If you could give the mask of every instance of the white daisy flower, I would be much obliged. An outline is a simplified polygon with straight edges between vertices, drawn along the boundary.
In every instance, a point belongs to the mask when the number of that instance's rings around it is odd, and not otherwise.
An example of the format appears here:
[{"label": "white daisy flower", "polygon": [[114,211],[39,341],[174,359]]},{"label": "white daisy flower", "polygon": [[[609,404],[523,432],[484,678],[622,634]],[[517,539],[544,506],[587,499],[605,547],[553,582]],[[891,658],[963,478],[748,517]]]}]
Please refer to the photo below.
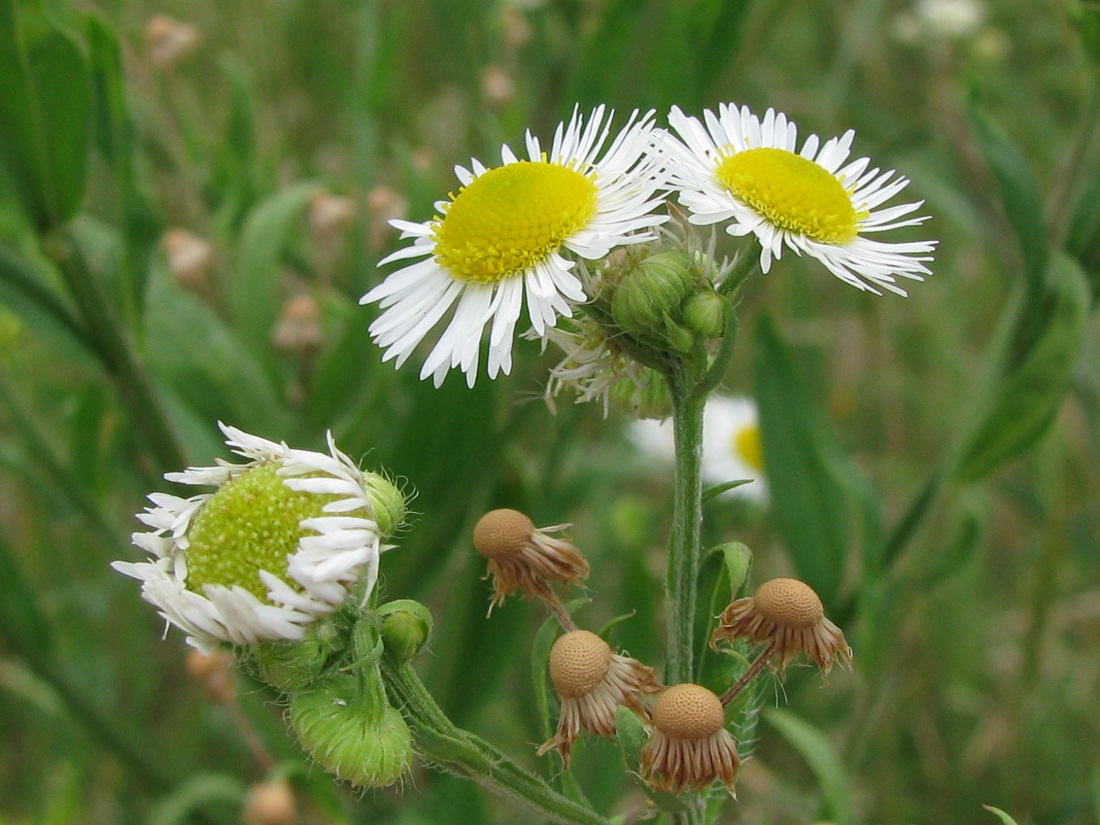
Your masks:
[{"label": "white daisy flower", "polygon": [[187,498],[157,493],[148,496],[153,505],[137,517],[152,530],[133,534],[133,543],[150,554],[152,560],[136,563],[115,561],[113,568],[142,582],[142,595],[169,622],[189,634],[187,643],[207,653],[220,641],[245,646],[271,639],[300,640],[309,622],[342,606],[353,590],[365,601],[375,585],[384,538],[395,530],[404,513],[404,495],[382,476],[361,471],[328,437],[329,454],[293,449],[222,424],[227,444],[248,463],[189,468],[186,472],[166,474],[165,479],[181,484],[218,487],[217,491]]},{"label": "white daisy flower", "polygon": [[[712,485],[745,480],[752,482],[734,488],[722,495],[739,497],[762,504],[767,502],[768,496],[760,438],[757,406],[751,399],[740,397],[711,396],[704,410],[701,473],[705,483]],[[640,420],[631,422],[627,431],[628,438],[641,451],[656,459],[670,464],[675,461],[673,421],[667,420]]]},{"label": "white daisy flower", "polygon": [[673,106],[668,120],[683,142],[667,134],[666,149],[675,160],[669,174],[692,223],[708,225],[727,221],[726,231],[733,236],[755,235],[761,245],[761,269],[767,274],[773,259],[780,259],[784,246],[817,259],[835,276],[860,289],[880,294],[879,287],[901,295],[907,294],[895,284],[896,276],[919,280],[931,272],[923,263],[931,260],[937,241],[893,243],[870,239],[870,234],[923,223],[928,216],[910,217],[924,201],[885,207],[881,206],[910,183],[893,171],[870,168],[869,158],[848,161],[854,134],[852,130],[823,142],[811,134],[796,153],[797,128],[784,114],[768,109],[762,121],[745,107],[723,103],[717,116],[710,110],[704,111],[704,124]]},{"label": "white daisy flower", "polygon": [[576,111],[568,124],[559,124],[549,153],[529,131],[526,137],[527,159],[518,158],[507,145],[502,148],[502,166],[488,168],[474,159],[470,169],[455,167],[462,188],[450,200],[437,202],[438,216],[422,224],[396,220],[390,223],[415,241],[380,261],[380,266],[399,260],[424,258],[395,272],[361,298],[360,303],[377,303],[385,311],[370,325],[370,334],[399,368],[429,332],[451,313],[445,329],[421,367],[421,379],[431,376],[438,387],[452,367],[463,369],[470,387],[475,384],[483,332],[489,323],[488,377],[510,372],[512,340],[524,300],[534,332],[540,336],[562,316],[572,316],[571,305],[586,300],[581,279],[573,271],[577,258],[599,260],[617,246],[653,240],[652,229],[668,218],[650,213],[662,200],[662,159],[651,150],[654,137],[653,113],[633,114],[625,128],[606,146],[611,118],[600,105],[586,122]]}]

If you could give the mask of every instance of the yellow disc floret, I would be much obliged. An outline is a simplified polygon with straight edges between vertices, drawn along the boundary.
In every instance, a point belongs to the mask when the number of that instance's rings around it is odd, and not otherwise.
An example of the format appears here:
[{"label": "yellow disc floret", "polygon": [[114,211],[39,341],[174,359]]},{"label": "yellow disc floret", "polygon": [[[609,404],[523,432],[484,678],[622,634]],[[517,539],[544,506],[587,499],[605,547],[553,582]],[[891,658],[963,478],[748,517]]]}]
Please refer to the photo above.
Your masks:
[{"label": "yellow disc floret", "polygon": [[590,694],[605,677],[611,664],[612,658],[610,646],[596,634],[583,630],[577,630],[565,634],[555,641],[549,657],[549,674],[557,692],[564,698],[578,698]]},{"label": "yellow disc floret", "polygon": [[435,223],[435,260],[450,275],[460,280],[483,284],[489,284],[527,270],[559,248],[565,240],[585,225],[596,211],[598,188],[589,177],[573,169],[546,162],[521,161],[487,171],[460,190],[441,219]]},{"label": "yellow disc floret", "polygon": [[859,222],[869,213],[857,213],[840,180],[822,166],[793,152],[776,148],[764,147],[742,151],[725,157],[717,167],[715,174],[722,185],[774,225],[784,230],[801,234],[817,242],[836,245],[847,244],[857,236]]},{"label": "yellow disc floret", "polygon": [[764,583],[758,589],[754,597],[756,609],[765,617],[781,627],[790,628],[812,628],[824,617],[823,605],[815,591],[808,585],[798,580],[789,578],[777,578]]},{"label": "yellow disc floret", "polygon": [[758,472],[763,471],[763,453],[759,428],[755,424],[740,428],[735,434],[733,440],[733,450],[745,463]]},{"label": "yellow disc floret", "polygon": [[288,556],[298,552],[298,541],[309,532],[300,527],[301,520],[323,515],[322,508],[336,497],[291,490],[277,473],[279,463],[263,463],[255,466],[231,479],[219,488],[196,515],[188,535],[189,544],[186,550],[187,574],[186,585],[188,589],[201,594],[205,585],[240,586],[266,602],[267,589],[258,575],[260,571],[266,571],[295,585],[287,578]]}]

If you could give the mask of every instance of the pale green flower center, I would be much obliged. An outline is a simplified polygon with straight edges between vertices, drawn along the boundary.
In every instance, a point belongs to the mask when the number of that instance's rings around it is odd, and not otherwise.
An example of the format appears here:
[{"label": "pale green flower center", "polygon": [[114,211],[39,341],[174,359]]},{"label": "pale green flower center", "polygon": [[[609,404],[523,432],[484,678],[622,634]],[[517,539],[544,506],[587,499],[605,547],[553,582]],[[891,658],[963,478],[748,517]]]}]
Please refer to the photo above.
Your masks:
[{"label": "pale green flower center", "polygon": [[797,154],[783,149],[766,147],[745,150],[725,157],[715,171],[718,181],[736,196],[778,228],[800,234],[820,243],[842,245],[856,239],[859,222],[867,216],[867,212],[857,213],[847,192],[839,179],[820,165]]},{"label": "pale green flower center", "polygon": [[299,589],[287,574],[288,556],[297,552],[299,539],[312,532],[299,527],[302,520],[323,515],[322,508],[337,497],[291,490],[277,473],[280,464],[271,462],[257,465],[231,479],[218,489],[195,516],[188,534],[190,543],[186,551],[188,589],[201,594],[205,585],[240,586],[266,602],[267,590],[258,575],[260,571],[267,571]]},{"label": "pale green flower center", "polygon": [[763,453],[759,428],[754,423],[738,429],[734,434],[732,446],[734,453],[758,473],[763,471],[764,467],[763,460]]},{"label": "pale green flower center", "polygon": [[434,229],[436,262],[454,278],[481,284],[488,284],[524,272],[562,246],[564,241],[587,224],[596,211],[598,190],[594,182],[584,174],[566,167],[546,162],[521,161],[487,171],[459,191],[443,218],[437,220]]}]

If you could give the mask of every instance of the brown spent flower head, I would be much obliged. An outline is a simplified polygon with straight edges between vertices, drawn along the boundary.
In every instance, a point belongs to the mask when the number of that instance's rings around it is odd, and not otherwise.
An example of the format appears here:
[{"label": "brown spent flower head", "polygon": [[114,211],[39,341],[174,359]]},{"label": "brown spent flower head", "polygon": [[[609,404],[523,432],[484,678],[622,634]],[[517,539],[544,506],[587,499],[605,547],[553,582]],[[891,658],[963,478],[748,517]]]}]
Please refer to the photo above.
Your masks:
[{"label": "brown spent flower head", "polygon": [[704,790],[717,779],[732,793],[740,762],[734,740],[725,728],[724,711],[720,700],[714,693],[700,685],[685,683],[668,688],[660,695],[653,709],[651,737],[641,752],[641,776],[655,790],[679,794],[685,789]]},{"label": "brown spent flower head", "polygon": [[641,697],[659,691],[653,669],[631,658],[612,652],[610,646],[596,634],[583,630],[574,630],[558,638],[552,648],[549,660],[549,674],[560,701],[560,717],[555,735],[537,750],[539,756],[556,747],[567,770],[570,763],[570,749],[582,729],[601,736],[612,736],[616,729],[616,710],[622,704],[647,720],[650,712]]},{"label": "brown spent flower head", "polygon": [[316,298],[306,294],[299,294],[290,297],[283,303],[278,320],[272,331],[271,340],[274,347],[282,352],[308,353],[320,347],[324,340],[324,333],[321,322],[321,308]]},{"label": "brown spent flower head", "polygon": [[184,288],[198,289],[204,286],[208,275],[214,264],[214,254],[212,245],[204,239],[182,228],[176,228],[166,231],[159,243],[165,254],[169,271],[173,279]]},{"label": "brown spent flower head", "polygon": [[236,694],[234,681],[230,669],[234,661],[232,656],[224,650],[215,648],[210,654],[204,654],[196,649],[189,649],[186,655],[185,668],[187,675],[201,686],[205,695],[211,702],[220,703],[232,701]]},{"label": "brown spent flower head", "polygon": [[816,662],[826,677],[835,659],[850,667],[852,660],[852,652],[839,628],[825,616],[820,597],[806,584],[796,579],[778,578],[761,584],[755,595],[734,601],[719,617],[719,624],[711,638],[711,646],[716,648],[720,640],[731,642],[738,638],[746,638],[754,642],[765,642],[774,645],[774,654],[778,656],[777,668],[781,673],[793,657],[802,652]]},{"label": "brown spent flower head", "polygon": [[145,46],[149,62],[157,69],[170,70],[181,60],[187,57],[197,49],[201,41],[200,31],[194,26],[165,15],[156,15],[147,21],[145,29]]},{"label": "brown spent flower head", "polygon": [[488,560],[488,572],[493,576],[494,591],[489,610],[502,603],[505,597],[519,590],[525,591],[525,598],[538,597],[551,602],[558,601],[549,584],[554,581],[570,584],[579,584],[589,574],[589,566],[583,555],[570,542],[548,535],[569,528],[569,523],[535,529],[533,522],[524,514],[512,509],[498,509],[485,514],[474,528],[474,545],[478,552]]},{"label": "brown spent flower head", "polygon": [[254,785],[248,793],[242,814],[243,825],[292,825],[298,821],[298,811],[293,789],[286,779],[276,779]]}]

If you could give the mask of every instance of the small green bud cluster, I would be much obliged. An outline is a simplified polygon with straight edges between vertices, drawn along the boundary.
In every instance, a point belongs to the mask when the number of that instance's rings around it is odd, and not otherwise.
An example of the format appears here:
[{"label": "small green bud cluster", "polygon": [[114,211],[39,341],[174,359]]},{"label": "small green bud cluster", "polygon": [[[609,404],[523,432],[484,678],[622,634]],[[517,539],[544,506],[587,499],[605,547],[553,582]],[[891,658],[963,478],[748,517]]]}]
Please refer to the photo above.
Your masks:
[{"label": "small green bud cluster", "polygon": [[409,768],[413,751],[410,731],[401,713],[390,705],[380,665],[383,654],[403,663],[425,647],[432,631],[432,615],[423,604],[402,598],[371,609],[360,610],[350,605],[312,624],[303,641],[273,641],[251,646],[242,652],[242,661],[253,675],[281,692],[288,704],[290,725],[303,747],[321,767],[357,787],[383,787],[399,781]]},{"label": "small green bud cluster", "polygon": [[716,293],[712,280],[715,269],[706,256],[676,247],[664,247],[639,259],[626,261],[622,271],[615,279],[611,297],[611,319],[616,326],[642,344],[659,350],[685,355],[711,339],[724,336],[727,299]]}]

